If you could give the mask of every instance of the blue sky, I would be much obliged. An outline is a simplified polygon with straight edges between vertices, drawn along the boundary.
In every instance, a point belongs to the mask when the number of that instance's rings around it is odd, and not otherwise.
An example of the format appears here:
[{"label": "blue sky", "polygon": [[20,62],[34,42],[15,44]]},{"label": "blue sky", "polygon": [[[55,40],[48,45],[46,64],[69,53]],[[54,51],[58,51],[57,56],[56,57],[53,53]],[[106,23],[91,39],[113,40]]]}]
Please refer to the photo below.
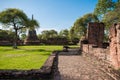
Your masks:
[{"label": "blue sky", "polygon": [[40,23],[40,27],[37,31],[37,33],[39,33],[44,30],[47,30],[54,29],[58,31],[65,29],[70,29],[70,28],[73,24],[77,18],[81,17],[86,14],[89,13],[93,12],[95,7],[98,0],[0,0],[0,11],[2,11],[6,9],[7,8],[18,8],[22,10],[26,13],[29,18],[31,18],[32,14],[33,14],[35,19]]}]

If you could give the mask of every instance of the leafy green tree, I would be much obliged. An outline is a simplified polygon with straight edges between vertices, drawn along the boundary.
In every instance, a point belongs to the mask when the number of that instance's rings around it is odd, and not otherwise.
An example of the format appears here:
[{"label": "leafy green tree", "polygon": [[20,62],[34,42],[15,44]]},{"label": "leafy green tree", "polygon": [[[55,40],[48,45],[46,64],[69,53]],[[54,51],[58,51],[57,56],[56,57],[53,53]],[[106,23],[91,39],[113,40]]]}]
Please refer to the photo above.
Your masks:
[{"label": "leafy green tree", "polygon": [[3,30],[0,30],[0,39],[2,40],[6,40],[8,38],[8,34],[7,31]]},{"label": "leafy green tree", "polygon": [[21,33],[21,40],[25,40],[27,36],[27,35],[23,33],[22,35]]},{"label": "leafy green tree", "polygon": [[42,38],[42,39],[47,40],[47,39],[49,35],[49,31],[47,30],[45,30],[41,32]]},{"label": "leafy green tree", "polygon": [[53,30],[50,30],[49,33],[49,38],[53,38],[58,36],[58,35],[57,31]]},{"label": "leafy green tree", "polygon": [[7,31],[9,37],[8,37],[11,42],[15,41],[14,40],[15,34],[15,32],[11,31]]},{"label": "leafy green tree", "polygon": [[120,15],[119,17],[120,13],[120,2],[118,2],[115,9],[112,11],[110,11],[104,15],[103,20],[103,21],[106,25],[106,29],[110,29],[108,28],[114,23],[120,22]]},{"label": "leafy green tree", "polygon": [[35,28],[39,28],[40,27],[38,21],[33,18],[33,14],[32,17],[32,19],[28,19],[27,25],[29,29],[30,30],[34,30]]},{"label": "leafy green tree", "polygon": [[80,38],[81,36],[85,36],[87,31],[87,24],[90,22],[99,22],[99,21],[96,15],[95,15],[91,13],[87,14],[80,18],[75,21],[73,26],[72,27],[70,31],[71,36],[74,38],[75,37],[76,38]]},{"label": "leafy green tree", "polygon": [[47,40],[48,38],[52,38],[57,37],[58,34],[57,31],[53,30],[45,30],[41,32],[42,38],[42,39]]},{"label": "leafy green tree", "polygon": [[101,21],[103,17],[107,12],[114,10],[115,6],[115,4],[114,0],[98,0],[98,4],[97,2],[96,7],[94,11],[94,12],[100,19]]},{"label": "leafy green tree", "polygon": [[76,37],[75,31],[73,26],[72,26],[69,32],[69,35],[71,42],[73,38]]},{"label": "leafy green tree", "polygon": [[7,9],[1,12],[0,13],[0,22],[4,25],[9,27],[12,26],[15,32],[14,46],[14,48],[17,48],[17,44],[18,32],[20,30],[23,28],[26,28],[27,27],[28,19],[28,18],[24,12],[18,9],[12,8],[8,9]]},{"label": "leafy green tree", "polygon": [[120,11],[119,7],[120,9],[120,0],[98,0],[98,2],[94,11],[95,14],[99,17],[100,21],[104,22],[106,26],[105,27],[105,31],[104,40],[107,41],[108,41],[108,32],[109,28],[112,24],[120,21],[120,16],[119,18]]},{"label": "leafy green tree", "polygon": [[66,30],[61,30],[59,34],[59,36],[63,37],[67,37],[65,38],[69,39],[69,30],[65,29]]},{"label": "leafy green tree", "polygon": [[42,38],[42,34],[39,34],[37,35],[39,40],[43,39]]},{"label": "leafy green tree", "polygon": [[0,40],[5,40],[13,42],[12,41],[14,40],[15,34],[14,32],[6,30],[0,30]]}]

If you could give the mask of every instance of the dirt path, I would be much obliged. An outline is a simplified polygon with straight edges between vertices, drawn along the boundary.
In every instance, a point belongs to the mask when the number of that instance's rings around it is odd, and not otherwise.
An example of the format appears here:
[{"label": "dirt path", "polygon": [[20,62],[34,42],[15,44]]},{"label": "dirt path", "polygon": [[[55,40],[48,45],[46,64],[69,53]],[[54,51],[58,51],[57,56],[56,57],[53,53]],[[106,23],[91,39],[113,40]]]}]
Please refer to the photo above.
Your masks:
[{"label": "dirt path", "polygon": [[70,55],[72,54],[76,54],[76,51],[71,51],[67,52],[61,52],[59,56],[59,61],[58,59],[59,63],[58,65],[59,71],[59,75],[60,73],[59,78],[60,76],[59,80],[113,80],[112,78],[105,73],[100,70],[98,65],[92,63],[89,59],[84,57],[81,55]]}]

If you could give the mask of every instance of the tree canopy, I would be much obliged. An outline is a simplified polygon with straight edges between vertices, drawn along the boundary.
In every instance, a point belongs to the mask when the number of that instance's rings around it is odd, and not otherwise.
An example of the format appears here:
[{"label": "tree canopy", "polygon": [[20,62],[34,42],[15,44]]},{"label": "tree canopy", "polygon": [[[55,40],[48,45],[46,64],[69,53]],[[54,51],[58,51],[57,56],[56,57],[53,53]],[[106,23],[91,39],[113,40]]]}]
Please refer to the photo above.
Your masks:
[{"label": "tree canopy", "polygon": [[94,12],[100,19],[100,21],[102,17],[108,12],[114,10],[115,6],[115,4],[114,0],[98,0],[98,4],[97,2],[96,7],[94,11]]},{"label": "tree canopy", "polygon": [[8,26],[6,27],[13,27],[11,28],[15,31],[15,35],[16,35],[14,39],[14,48],[17,48],[17,43],[18,31],[23,29],[24,28],[28,28],[32,27],[30,28],[35,27],[32,25],[34,25],[38,26],[37,22],[34,20],[30,20],[25,13],[21,10],[14,8],[10,8],[5,10],[1,12],[0,13],[0,21],[4,26],[2,27],[6,26],[4,27]]},{"label": "tree canopy", "polygon": [[[79,37],[79,38],[84,35],[86,34],[87,30],[87,24],[90,22],[99,22],[99,21],[96,15],[92,14],[93,13],[90,13],[86,14],[82,17],[81,17],[75,21],[73,26],[72,27],[70,31],[71,35],[74,36]],[[73,34],[74,34],[75,35],[73,35]]]},{"label": "tree canopy", "polygon": [[107,29],[108,28],[114,23],[120,22],[120,15],[119,17],[120,13],[120,1],[118,4],[117,2],[116,8],[112,11],[110,11],[104,15],[103,20],[103,21],[106,25]]},{"label": "tree canopy", "polygon": [[0,22],[6,26],[9,26],[7,27],[12,26],[13,26],[14,29],[20,29],[25,26],[26,26],[26,22],[28,21],[28,18],[24,12],[18,9],[12,8],[10,8],[5,10],[1,12],[0,13]]},{"label": "tree canopy", "polygon": [[27,26],[30,30],[32,30],[36,28],[39,28],[40,27],[38,21],[33,18],[33,16],[32,14],[32,19],[28,19]]},{"label": "tree canopy", "polygon": [[59,34],[59,36],[63,37],[67,37],[65,38],[69,39],[69,30],[65,29],[63,30],[61,30]]},{"label": "tree canopy", "polygon": [[58,34],[57,31],[53,30],[45,30],[41,32],[41,38],[45,40],[49,39],[47,38],[52,38],[57,37]]}]

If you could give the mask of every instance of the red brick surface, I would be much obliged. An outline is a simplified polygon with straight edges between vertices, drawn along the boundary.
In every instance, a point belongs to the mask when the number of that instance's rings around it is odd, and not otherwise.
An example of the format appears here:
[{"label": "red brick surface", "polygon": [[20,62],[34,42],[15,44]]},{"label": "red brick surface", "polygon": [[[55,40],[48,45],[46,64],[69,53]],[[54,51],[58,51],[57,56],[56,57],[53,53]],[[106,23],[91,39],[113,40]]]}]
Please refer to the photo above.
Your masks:
[{"label": "red brick surface", "polygon": [[87,36],[89,44],[93,44],[99,46],[97,47],[102,47],[103,40],[104,36],[104,24],[102,23],[98,23],[96,22],[92,23],[92,22],[88,24],[88,29]]},{"label": "red brick surface", "polygon": [[120,23],[116,24],[114,24],[110,29],[110,33],[109,37],[111,42],[110,43],[110,59],[112,63],[112,64],[116,70],[117,69],[120,68]]}]

